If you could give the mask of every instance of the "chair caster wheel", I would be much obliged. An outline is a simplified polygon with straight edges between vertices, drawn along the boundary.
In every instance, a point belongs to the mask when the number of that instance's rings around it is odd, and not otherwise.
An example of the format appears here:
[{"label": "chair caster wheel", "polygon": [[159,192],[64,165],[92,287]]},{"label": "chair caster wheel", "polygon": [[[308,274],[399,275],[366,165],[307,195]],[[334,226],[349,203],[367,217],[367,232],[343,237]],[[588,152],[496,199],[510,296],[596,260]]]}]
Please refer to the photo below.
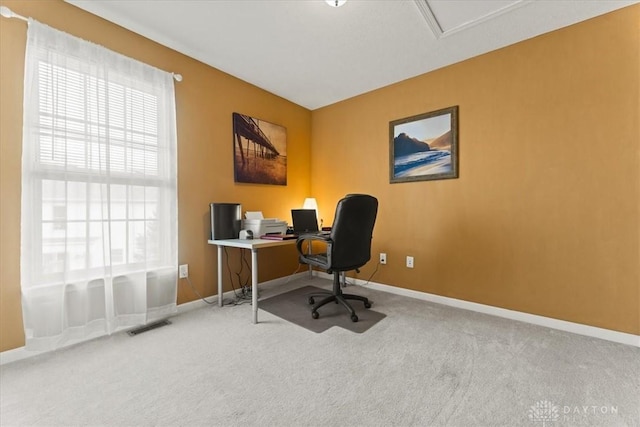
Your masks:
[{"label": "chair caster wheel", "polygon": [[358,318],[357,315],[353,314],[352,316],[351,314],[351,318],[352,322],[358,322]]},{"label": "chair caster wheel", "polygon": [[316,311],[312,311],[312,318],[314,319],[318,319],[319,317],[319,313]]},{"label": "chair caster wheel", "polygon": [[367,309],[371,308],[371,303],[367,302],[365,302],[364,305],[365,308]]},{"label": "chair caster wheel", "polygon": [[308,300],[308,304],[311,305],[315,304],[315,301],[313,297],[309,297]]}]

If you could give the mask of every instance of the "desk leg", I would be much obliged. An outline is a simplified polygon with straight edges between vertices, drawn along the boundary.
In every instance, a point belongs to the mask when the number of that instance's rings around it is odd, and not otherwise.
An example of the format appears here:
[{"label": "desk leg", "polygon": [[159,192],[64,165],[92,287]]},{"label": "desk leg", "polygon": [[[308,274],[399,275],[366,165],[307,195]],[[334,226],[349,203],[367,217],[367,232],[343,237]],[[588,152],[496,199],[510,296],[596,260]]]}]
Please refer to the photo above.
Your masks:
[{"label": "desk leg", "polygon": [[217,246],[217,277],[218,285],[217,283],[218,289],[218,303],[219,307],[223,307],[223,294],[222,290],[223,286],[222,274],[223,276],[222,257],[223,250],[222,246]]},{"label": "desk leg", "polygon": [[[307,254],[310,255],[312,254],[312,244],[311,240],[307,240]],[[309,264],[308,267],[308,275],[309,279],[312,279],[313,277],[313,268],[311,264]]]},{"label": "desk leg", "polygon": [[252,301],[253,319],[253,323],[256,324],[258,323],[258,268],[257,249],[252,249],[251,260],[252,258]]}]

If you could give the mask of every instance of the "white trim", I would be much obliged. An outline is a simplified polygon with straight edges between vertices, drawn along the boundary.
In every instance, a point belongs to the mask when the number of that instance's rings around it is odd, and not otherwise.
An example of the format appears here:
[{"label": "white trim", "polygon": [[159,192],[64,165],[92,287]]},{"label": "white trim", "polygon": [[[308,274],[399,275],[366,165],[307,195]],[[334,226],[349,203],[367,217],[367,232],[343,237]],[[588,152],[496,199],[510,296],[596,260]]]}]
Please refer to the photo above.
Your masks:
[{"label": "white trim", "polygon": [[[199,299],[178,305],[176,315],[207,306],[211,306],[215,305],[217,308],[217,297],[216,295],[205,297],[209,300],[215,297],[215,304],[208,304],[201,299]],[[309,274],[306,270],[305,272],[295,273],[288,276],[274,279],[264,282],[259,282],[259,287],[263,289],[285,284],[294,279]],[[236,296],[234,290],[223,292],[223,300],[226,298],[233,298]]]},{"label": "white trim", "polygon": [[13,349],[4,351],[0,353],[0,366],[9,363],[20,360],[29,358],[41,354],[48,352],[46,351],[28,351],[23,347]]},{"label": "white trim", "polygon": [[496,9],[484,15],[481,15],[471,20],[450,28],[444,29],[433,11],[429,2],[431,0],[413,0],[436,38],[439,39],[469,28],[490,20],[506,13],[512,12],[514,10],[527,4],[532,2],[532,0],[517,0],[510,4],[501,8]]},{"label": "white trim", "polygon": [[[389,293],[418,299],[443,305],[486,314],[559,330],[628,345],[640,348],[640,336],[602,328],[511,310],[437,295],[358,279],[349,278],[349,281],[364,287]],[[27,351],[24,347],[8,350],[0,353],[0,365],[32,357],[46,352]],[[286,283],[292,279],[309,274],[306,271],[260,283],[260,287],[272,287]],[[176,315],[207,306],[205,302],[199,299],[178,305]],[[317,271],[313,271],[314,276],[330,280],[332,279],[332,275]],[[223,298],[235,296],[233,291],[228,291],[223,294]]]},{"label": "white trim", "polygon": [[264,282],[260,282],[260,287],[272,287],[285,284],[300,277],[306,276],[310,273],[306,270],[301,272],[297,272],[285,277],[281,277]]},{"label": "white trim", "polygon": [[[628,345],[640,348],[640,335],[636,335],[602,328],[532,314],[452,298],[373,282],[369,282],[359,279],[349,278],[349,281],[361,286],[390,293],[422,300],[457,308],[473,311],[545,327]],[[320,277],[330,278],[333,276],[320,272],[315,273]]]},{"label": "white trim", "polygon": [[440,39],[444,34],[444,32],[433,12],[427,0],[414,0],[415,3],[429,27],[432,31],[436,39]]},{"label": "white trim", "polygon": [[[17,348],[0,352],[0,366],[12,362],[25,359],[49,352],[50,351],[27,351],[24,346]],[[260,283],[259,286],[262,288],[270,288],[279,285],[288,283],[289,281],[299,277],[305,276],[309,273],[305,271],[302,272]],[[208,306],[203,300],[198,299],[177,306],[177,312],[171,314],[171,317],[190,311]],[[234,291],[232,290],[223,293],[223,298],[228,297],[235,297]],[[77,341],[61,347],[77,344]],[[217,297],[216,299],[215,307],[217,308]],[[208,299],[212,298],[211,296],[206,298]],[[124,332],[125,330],[116,332]],[[133,325],[130,329],[135,327]]]},{"label": "white trim", "polygon": [[[178,305],[177,306],[177,310],[176,315],[182,314],[196,309],[202,308],[209,305],[209,304],[205,303],[202,299],[198,299],[193,301],[192,301]],[[208,299],[214,297],[205,297]],[[216,304],[217,306],[217,301]]]}]

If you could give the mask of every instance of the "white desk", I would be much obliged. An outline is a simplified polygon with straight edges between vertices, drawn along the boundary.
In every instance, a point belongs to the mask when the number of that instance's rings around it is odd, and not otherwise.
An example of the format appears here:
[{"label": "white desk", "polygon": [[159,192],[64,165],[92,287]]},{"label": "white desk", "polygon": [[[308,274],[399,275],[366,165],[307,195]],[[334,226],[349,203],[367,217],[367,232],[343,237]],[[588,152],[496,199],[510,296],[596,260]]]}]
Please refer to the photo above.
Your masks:
[{"label": "white desk", "polygon": [[217,245],[218,251],[217,250],[218,291],[218,304],[221,308],[223,304],[223,294],[222,290],[223,282],[223,273],[222,262],[223,247],[232,247],[252,250],[251,251],[252,277],[252,301],[253,323],[258,323],[258,319],[257,315],[258,309],[258,264],[257,253],[259,249],[270,247],[295,244],[297,239],[281,240],[254,239],[250,240],[240,239],[229,239],[227,240],[208,240],[208,244]]}]

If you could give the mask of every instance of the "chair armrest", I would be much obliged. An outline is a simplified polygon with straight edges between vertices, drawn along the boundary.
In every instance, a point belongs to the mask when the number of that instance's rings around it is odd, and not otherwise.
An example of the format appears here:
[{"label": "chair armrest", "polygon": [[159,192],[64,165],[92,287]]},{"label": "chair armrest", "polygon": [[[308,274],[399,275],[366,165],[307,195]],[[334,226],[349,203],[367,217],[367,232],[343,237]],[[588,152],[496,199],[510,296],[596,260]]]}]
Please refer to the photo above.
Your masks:
[{"label": "chair armrest", "polygon": [[[299,257],[299,262],[303,264],[313,265],[322,269],[327,270],[331,268],[332,262],[332,249],[333,241],[329,235],[309,234],[304,234],[299,236],[296,242],[296,246]],[[325,252],[312,252],[311,247],[313,241],[317,241],[326,244]],[[302,246],[305,241],[308,241],[308,247],[306,252],[303,251]]]},{"label": "chair armrest", "polygon": [[307,234],[301,234],[297,239],[296,243],[296,247],[300,255],[308,255],[302,251],[302,243],[308,240],[311,241],[319,241],[324,243],[328,245],[327,251],[330,251],[330,246],[333,242],[329,235]]}]

